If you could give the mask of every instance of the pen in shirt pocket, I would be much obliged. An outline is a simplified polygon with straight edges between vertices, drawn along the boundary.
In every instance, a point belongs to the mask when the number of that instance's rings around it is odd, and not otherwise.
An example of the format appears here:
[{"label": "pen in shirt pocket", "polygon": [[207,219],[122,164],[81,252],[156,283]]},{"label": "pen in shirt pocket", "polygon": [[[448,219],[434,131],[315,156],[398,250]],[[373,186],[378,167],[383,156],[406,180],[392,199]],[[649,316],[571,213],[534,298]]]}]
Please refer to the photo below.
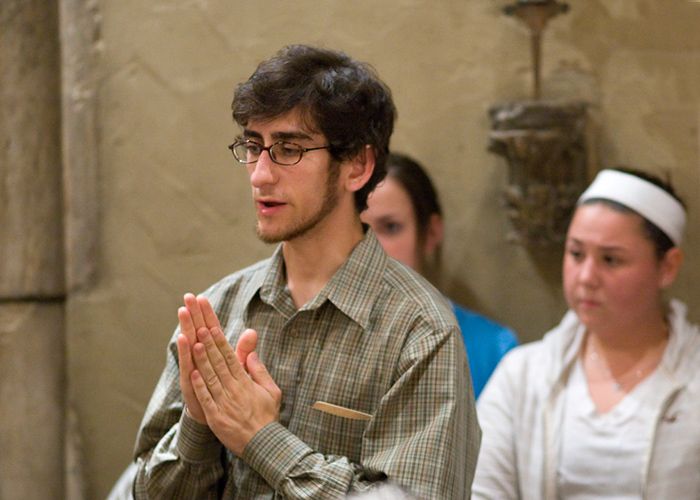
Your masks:
[{"label": "pen in shirt pocket", "polygon": [[313,402],[312,408],[325,413],[353,420],[369,420],[373,417],[370,414],[322,401]]}]

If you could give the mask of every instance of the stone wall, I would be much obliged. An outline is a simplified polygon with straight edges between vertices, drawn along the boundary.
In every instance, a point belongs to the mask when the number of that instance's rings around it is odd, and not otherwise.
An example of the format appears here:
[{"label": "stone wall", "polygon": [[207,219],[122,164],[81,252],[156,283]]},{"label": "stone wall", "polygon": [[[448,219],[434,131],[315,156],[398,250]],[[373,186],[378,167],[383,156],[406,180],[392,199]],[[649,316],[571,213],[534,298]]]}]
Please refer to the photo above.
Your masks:
[{"label": "stone wall", "polygon": [[57,7],[55,3],[36,0],[8,0],[0,3],[0,185],[0,451],[0,499],[61,497],[64,486],[64,403],[65,399],[64,270],[60,129],[60,72]]}]

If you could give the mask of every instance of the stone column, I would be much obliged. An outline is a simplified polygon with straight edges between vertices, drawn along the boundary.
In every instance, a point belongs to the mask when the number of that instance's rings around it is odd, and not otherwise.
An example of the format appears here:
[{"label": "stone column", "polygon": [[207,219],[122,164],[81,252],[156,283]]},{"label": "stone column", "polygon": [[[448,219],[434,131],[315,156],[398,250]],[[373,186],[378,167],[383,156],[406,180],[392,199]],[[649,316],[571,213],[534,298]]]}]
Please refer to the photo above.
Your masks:
[{"label": "stone column", "polygon": [[55,1],[35,0],[1,0],[0,5],[0,187],[0,451],[0,498],[60,498],[64,489],[64,382],[65,377],[64,302],[65,294],[62,202],[60,64],[57,5]]},{"label": "stone column", "polygon": [[[65,250],[66,307],[68,318],[74,304],[72,300],[89,291],[97,279],[97,251],[100,231],[99,224],[98,180],[99,167],[97,110],[98,60],[102,48],[101,19],[98,0],[58,0],[61,55],[62,121],[63,195]],[[69,500],[81,500],[91,497],[85,479],[80,418],[74,404],[76,396],[68,369],[66,393],[66,482],[65,497]],[[66,337],[66,350],[69,367],[71,362],[73,338],[68,331]]]}]

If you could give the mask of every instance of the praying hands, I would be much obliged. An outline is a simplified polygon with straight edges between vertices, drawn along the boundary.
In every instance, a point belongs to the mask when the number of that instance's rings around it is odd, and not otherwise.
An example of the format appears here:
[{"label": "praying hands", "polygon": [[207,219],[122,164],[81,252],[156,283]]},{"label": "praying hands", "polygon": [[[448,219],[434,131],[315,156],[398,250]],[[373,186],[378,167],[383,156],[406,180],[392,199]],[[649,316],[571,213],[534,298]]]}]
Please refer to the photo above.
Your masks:
[{"label": "praying hands", "polygon": [[177,341],[180,372],[180,387],[189,416],[201,424],[207,424],[223,445],[240,457],[246,446],[256,433],[266,425],[278,419],[282,393],[254,351],[257,343],[257,332],[250,329],[243,331],[234,350],[225,337],[218,319],[207,299],[189,293],[184,296],[185,306],[178,309],[178,317],[181,331]]}]

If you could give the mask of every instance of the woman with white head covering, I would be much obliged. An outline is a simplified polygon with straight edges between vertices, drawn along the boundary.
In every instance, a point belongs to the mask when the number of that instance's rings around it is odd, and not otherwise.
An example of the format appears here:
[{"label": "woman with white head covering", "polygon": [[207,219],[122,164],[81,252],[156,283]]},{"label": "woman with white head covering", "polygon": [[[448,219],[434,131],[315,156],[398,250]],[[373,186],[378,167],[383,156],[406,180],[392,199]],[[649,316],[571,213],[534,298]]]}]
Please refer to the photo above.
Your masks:
[{"label": "woman with white head covering", "polygon": [[700,499],[700,329],[686,320],[686,307],[677,300],[666,301],[662,293],[674,282],[684,257],[680,247],[686,220],[684,205],[669,185],[641,171],[603,169],[580,198],[568,230],[563,265],[563,288],[570,309],[559,324],[539,341],[516,348],[504,358],[484,390],[477,406],[483,434],[473,491],[474,498],[507,499]]}]

